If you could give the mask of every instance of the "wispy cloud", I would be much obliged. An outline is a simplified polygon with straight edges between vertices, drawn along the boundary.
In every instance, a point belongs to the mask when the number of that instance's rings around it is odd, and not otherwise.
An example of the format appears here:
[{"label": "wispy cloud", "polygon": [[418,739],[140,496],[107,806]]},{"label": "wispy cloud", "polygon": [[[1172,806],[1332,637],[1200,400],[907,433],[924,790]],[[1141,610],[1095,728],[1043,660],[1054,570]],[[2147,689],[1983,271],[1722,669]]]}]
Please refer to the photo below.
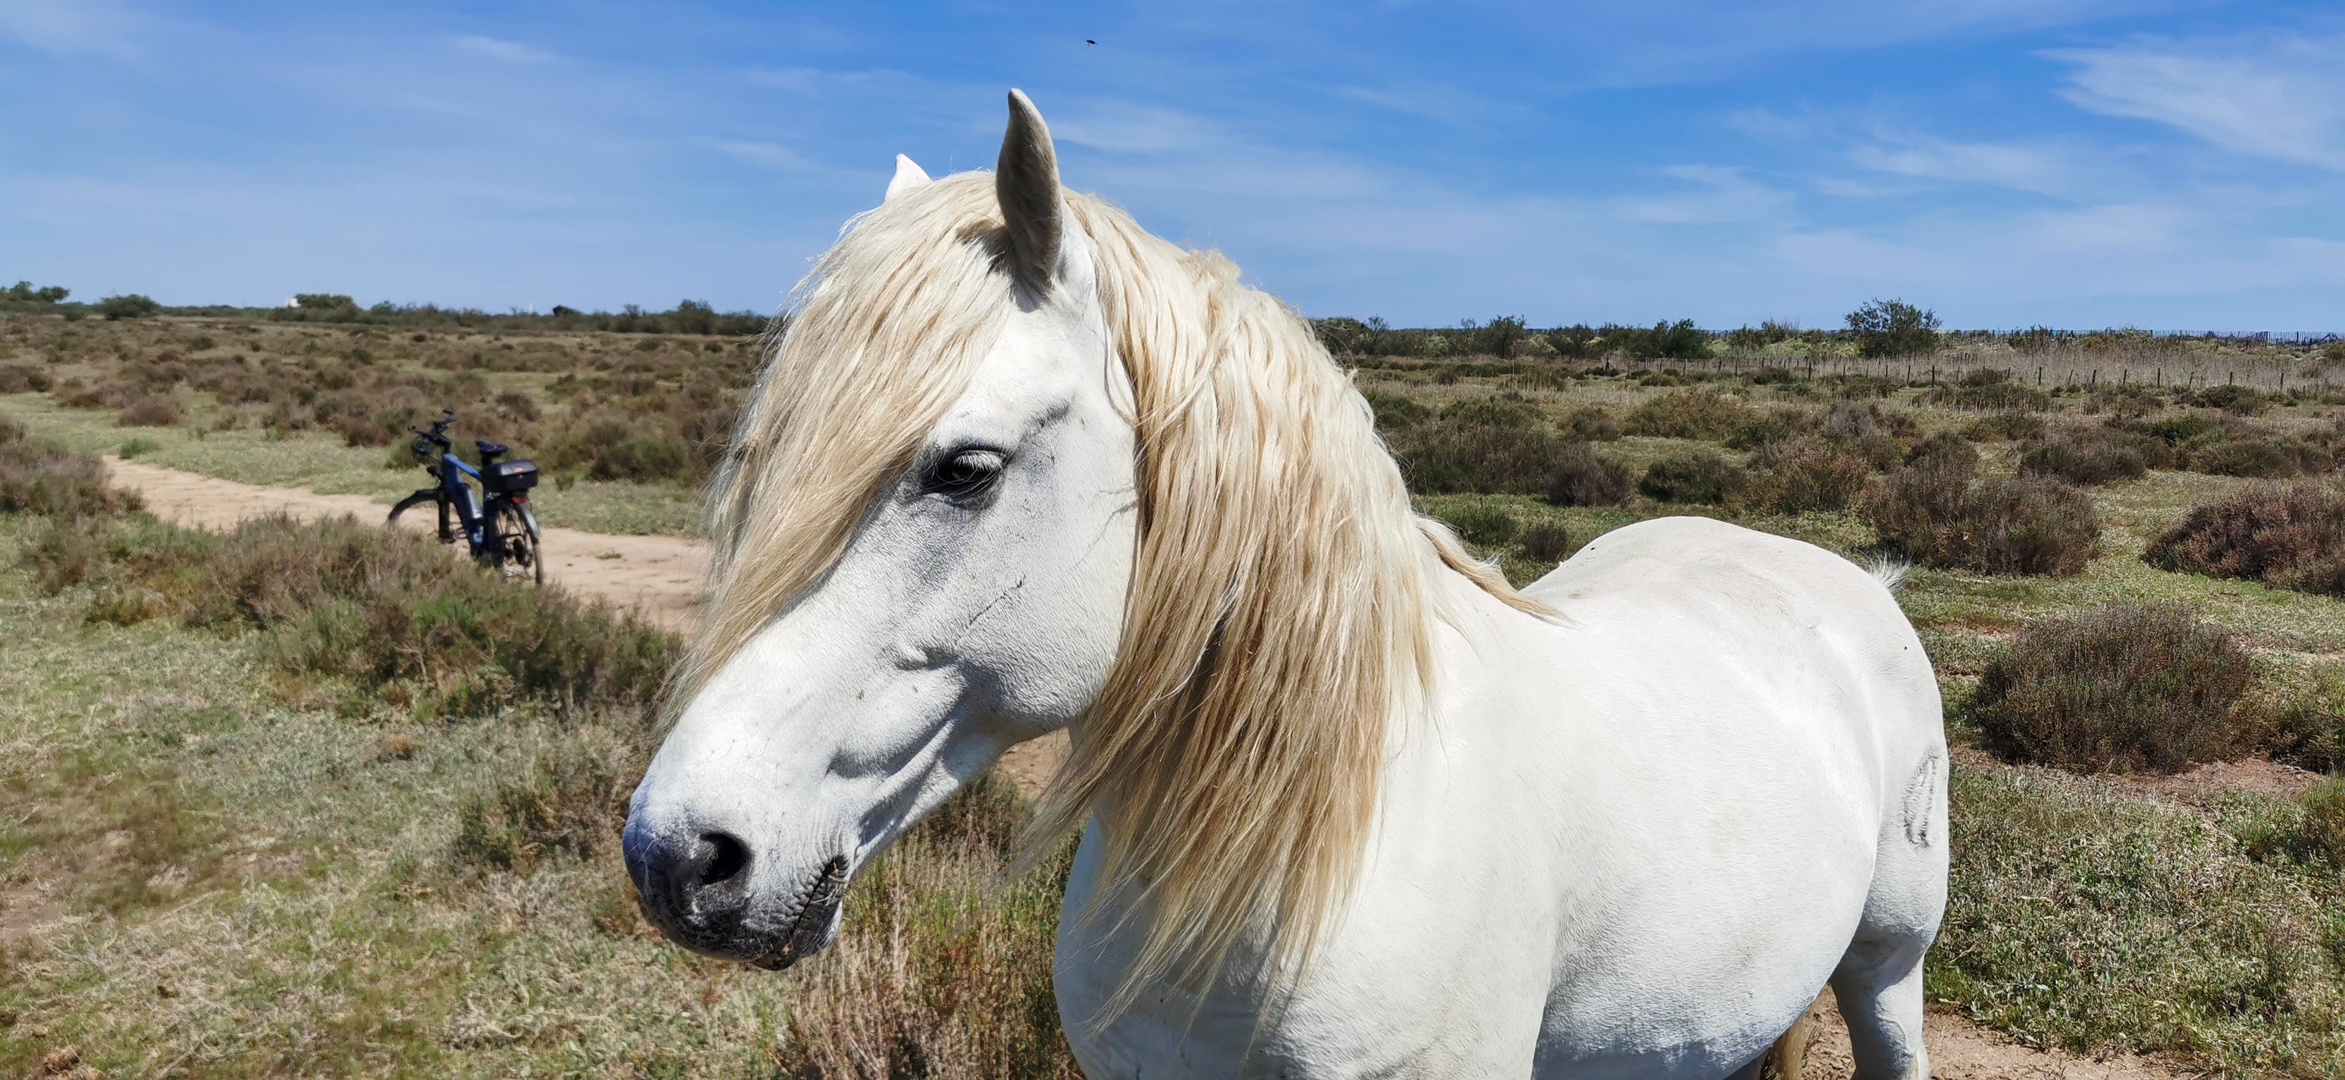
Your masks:
[{"label": "wispy cloud", "polygon": [[472,34],[465,34],[451,37],[448,42],[456,48],[512,63],[535,64],[548,62],[556,58],[551,54],[521,43]]},{"label": "wispy cloud", "polygon": [[2054,50],[2044,54],[2076,66],[2064,96],[2081,107],[2104,114],[2147,119],[2170,125],[2228,150],[2345,171],[2345,39],[2345,34],[2325,38],[2283,34],[2177,40],[2146,39],[2111,48]]},{"label": "wispy cloud", "polygon": [[1850,150],[1850,159],[1865,169],[1922,179],[1983,183],[2020,191],[2064,197],[2075,196],[2083,186],[2080,169],[2065,151],[2047,146],[2006,143],[1952,141],[1916,132],[1878,130]]},{"label": "wispy cloud", "polygon": [[61,56],[88,55],[123,61],[137,61],[145,58],[152,35],[159,27],[158,21],[141,12],[109,0],[0,0],[0,37]]}]

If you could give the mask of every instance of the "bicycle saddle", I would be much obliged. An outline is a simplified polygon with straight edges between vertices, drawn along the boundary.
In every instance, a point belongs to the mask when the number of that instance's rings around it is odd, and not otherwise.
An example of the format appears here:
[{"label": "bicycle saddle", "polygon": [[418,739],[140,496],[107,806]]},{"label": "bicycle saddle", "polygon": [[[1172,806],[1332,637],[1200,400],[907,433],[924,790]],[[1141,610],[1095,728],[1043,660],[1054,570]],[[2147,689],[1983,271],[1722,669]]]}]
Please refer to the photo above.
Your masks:
[{"label": "bicycle saddle", "polygon": [[505,453],[509,448],[505,445],[484,441],[476,440],[475,446],[482,455],[493,455]]}]

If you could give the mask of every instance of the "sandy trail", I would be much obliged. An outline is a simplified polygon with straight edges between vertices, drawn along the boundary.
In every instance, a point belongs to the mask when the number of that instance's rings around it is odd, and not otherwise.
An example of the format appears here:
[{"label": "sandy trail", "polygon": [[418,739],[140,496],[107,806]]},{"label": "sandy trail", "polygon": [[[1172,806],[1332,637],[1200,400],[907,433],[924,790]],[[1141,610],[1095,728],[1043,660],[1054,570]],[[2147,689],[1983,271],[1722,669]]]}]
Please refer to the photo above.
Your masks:
[{"label": "sandy trail", "polygon": [[[708,546],[703,542],[667,536],[622,536],[549,528],[544,531],[548,578],[567,589],[621,607],[634,607],[663,626],[689,634],[700,619],[701,580],[708,563]],[[116,485],[139,491],[154,514],[177,523],[215,529],[230,527],[247,516],[280,511],[302,518],[353,514],[364,520],[382,520],[389,508],[364,497],[251,485],[108,457]],[[1935,1077],[1945,1080],[2178,1080],[2186,1074],[2131,1055],[2100,1060],[2059,1051],[2036,1051],[1986,1030],[1953,1012],[1932,1012],[1924,1033]],[[1812,1039],[1805,1075],[1816,1080],[1846,1080],[1853,1075],[1845,1026],[1827,992],[1817,1005],[1823,1015]],[[1058,734],[1013,748],[996,767],[1030,794],[1038,792],[1066,757],[1066,737]],[[429,514],[412,518],[428,529]]]}]

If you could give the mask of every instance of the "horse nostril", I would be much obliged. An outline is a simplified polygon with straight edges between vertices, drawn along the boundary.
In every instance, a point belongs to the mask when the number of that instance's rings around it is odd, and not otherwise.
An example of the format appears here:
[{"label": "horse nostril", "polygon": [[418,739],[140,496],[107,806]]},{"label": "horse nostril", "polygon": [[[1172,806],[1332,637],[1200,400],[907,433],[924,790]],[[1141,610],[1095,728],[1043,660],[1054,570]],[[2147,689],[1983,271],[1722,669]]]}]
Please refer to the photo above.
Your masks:
[{"label": "horse nostril", "polygon": [[723,832],[704,833],[699,839],[712,846],[712,854],[698,878],[697,884],[705,887],[729,880],[745,869],[749,862],[749,854],[746,847],[738,838]]}]

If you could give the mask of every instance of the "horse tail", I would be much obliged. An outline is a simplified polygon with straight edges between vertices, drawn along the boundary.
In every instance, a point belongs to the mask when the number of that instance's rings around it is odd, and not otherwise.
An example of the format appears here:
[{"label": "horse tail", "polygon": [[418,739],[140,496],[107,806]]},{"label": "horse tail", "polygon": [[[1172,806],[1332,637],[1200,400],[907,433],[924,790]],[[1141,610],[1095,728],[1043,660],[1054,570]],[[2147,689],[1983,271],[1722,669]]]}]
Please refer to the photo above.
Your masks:
[{"label": "horse tail", "polygon": [[1885,554],[1877,554],[1867,568],[1871,576],[1887,590],[1893,593],[1897,592],[1904,583],[1911,564],[1906,561],[1896,560]]},{"label": "horse tail", "polygon": [[1800,1080],[1808,1047],[1818,1013],[1817,1006],[1811,1005],[1789,1029],[1779,1038],[1762,1058],[1758,1076],[1759,1080]]}]

